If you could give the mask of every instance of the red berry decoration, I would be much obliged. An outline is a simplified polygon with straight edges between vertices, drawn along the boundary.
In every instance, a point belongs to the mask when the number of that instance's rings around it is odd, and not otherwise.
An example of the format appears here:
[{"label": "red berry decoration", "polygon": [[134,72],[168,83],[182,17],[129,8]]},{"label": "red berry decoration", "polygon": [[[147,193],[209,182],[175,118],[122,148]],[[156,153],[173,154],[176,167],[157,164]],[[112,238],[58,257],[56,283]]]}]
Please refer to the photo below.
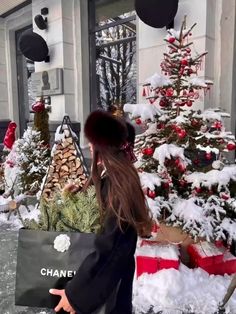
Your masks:
[{"label": "red berry decoration", "polygon": [[236,146],[235,143],[231,143],[233,142],[227,144],[227,148],[230,152],[231,151],[235,150]]},{"label": "red berry decoration", "polygon": [[205,157],[207,160],[211,160],[212,158],[212,154],[211,153],[207,153],[206,152]]},{"label": "red berry decoration", "polygon": [[182,59],[181,61],[181,65],[186,66],[188,65],[188,61],[186,59]]},{"label": "red berry decoration", "polygon": [[156,192],[151,190],[148,191],[148,196],[151,198],[155,198],[156,196]]},{"label": "red berry decoration", "polygon": [[40,113],[44,111],[45,110],[45,106],[43,102],[42,101],[38,101],[32,105],[32,110],[36,113]]},{"label": "red berry decoration", "polygon": [[190,107],[194,104],[193,103],[191,100],[188,100],[186,103],[187,106]]},{"label": "red berry decoration", "polygon": [[170,43],[174,43],[176,39],[174,38],[176,37],[169,37],[168,42]]},{"label": "red berry decoration", "polygon": [[168,88],[166,92],[166,96],[169,97],[173,96],[174,92],[173,88]]},{"label": "red berry decoration", "polygon": [[142,123],[142,122],[140,118],[137,118],[135,121],[137,125],[143,124]]}]

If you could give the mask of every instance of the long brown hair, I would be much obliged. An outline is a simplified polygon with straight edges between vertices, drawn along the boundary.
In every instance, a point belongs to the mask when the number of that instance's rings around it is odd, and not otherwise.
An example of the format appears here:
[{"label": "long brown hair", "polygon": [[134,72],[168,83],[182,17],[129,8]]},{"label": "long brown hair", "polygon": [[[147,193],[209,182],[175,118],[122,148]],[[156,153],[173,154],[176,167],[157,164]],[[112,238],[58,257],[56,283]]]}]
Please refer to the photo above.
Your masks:
[{"label": "long brown hair", "polygon": [[[151,231],[152,219],[151,221],[150,213],[145,201],[145,197],[141,187],[140,180],[136,169],[123,151],[114,147],[107,147],[104,149],[94,146],[93,153],[93,159],[91,176],[96,189],[96,193],[102,215],[107,209],[111,210],[116,217],[120,228],[126,223],[134,227],[140,236],[149,236]],[[101,163],[105,170],[108,182],[107,193],[105,199],[101,193]]]}]

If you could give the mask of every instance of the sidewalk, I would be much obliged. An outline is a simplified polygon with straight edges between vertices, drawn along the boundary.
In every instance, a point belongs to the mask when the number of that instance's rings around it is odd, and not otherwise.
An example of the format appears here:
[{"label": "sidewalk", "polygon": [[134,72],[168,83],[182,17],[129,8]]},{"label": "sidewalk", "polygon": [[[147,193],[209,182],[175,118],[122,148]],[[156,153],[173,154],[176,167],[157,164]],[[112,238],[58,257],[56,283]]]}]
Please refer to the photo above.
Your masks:
[{"label": "sidewalk", "polygon": [[16,263],[17,247],[17,236],[18,232],[10,230],[9,225],[1,225],[0,234],[0,287],[0,304],[1,314],[50,314],[54,313],[53,311],[40,309],[35,309],[15,306],[14,303],[15,278]]}]

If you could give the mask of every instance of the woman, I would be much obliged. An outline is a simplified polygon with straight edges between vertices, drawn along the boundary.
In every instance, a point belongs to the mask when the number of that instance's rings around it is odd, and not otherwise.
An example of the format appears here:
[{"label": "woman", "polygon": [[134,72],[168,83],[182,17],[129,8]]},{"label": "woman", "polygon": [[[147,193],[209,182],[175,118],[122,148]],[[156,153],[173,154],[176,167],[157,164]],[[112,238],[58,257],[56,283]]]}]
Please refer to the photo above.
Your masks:
[{"label": "woman", "polygon": [[[134,255],[136,246],[137,235],[146,236],[150,234],[151,226],[151,219],[145,203],[145,198],[141,188],[139,178],[136,170],[132,164],[134,160],[133,145],[135,134],[133,126],[103,111],[96,111],[90,114],[85,124],[85,134],[89,141],[92,149],[92,166],[91,177],[96,189],[96,193],[100,208],[103,225],[103,232],[97,236],[95,243],[96,251],[88,256],[83,263],[75,276],[68,284],[64,290],[50,290],[50,292],[61,296],[61,300],[55,310],[58,311],[63,308],[66,312],[81,314],[101,313],[112,314],[132,314],[132,285],[135,267]],[[103,168],[102,174],[100,168]]]}]

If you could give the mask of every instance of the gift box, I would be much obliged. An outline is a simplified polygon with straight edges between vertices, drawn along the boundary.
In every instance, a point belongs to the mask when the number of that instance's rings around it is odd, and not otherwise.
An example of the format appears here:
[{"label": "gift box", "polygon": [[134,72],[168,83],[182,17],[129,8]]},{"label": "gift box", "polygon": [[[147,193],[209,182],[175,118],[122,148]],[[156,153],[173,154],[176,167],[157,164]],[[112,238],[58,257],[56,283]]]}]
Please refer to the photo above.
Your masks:
[{"label": "gift box", "polygon": [[210,269],[213,273],[214,269],[214,264],[218,264],[223,262],[224,248],[222,247],[217,247],[214,243],[210,243],[206,241],[195,244],[193,244],[189,245],[187,250],[190,257],[191,266],[194,267],[198,267]]},{"label": "gift box", "polygon": [[227,251],[228,252],[225,252],[223,260],[223,264],[222,262],[217,269],[218,274],[222,274],[222,275],[226,274],[230,275],[236,273],[236,257],[234,255]]},{"label": "gift box", "polygon": [[201,243],[190,245],[188,248],[188,252],[190,256],[191,264],[194,267],[200,267],[206,271],[210,274],[219,275],[229,274],[230,275],[236,273],[236,257],[232,254],[224,247],[222,243],[215,243],[201,242]]},{"label": "gift box", "polygon": [[167,269],[171,268],[178,269],[180,264],[179,259],[179,251],[177,246],[173,245],[164,245],[155,241],[151,241],[145,240],[140,243],[140,247],[136,251],[136,272],[138,277],[144,273],[153,274],[163,269]]}]

